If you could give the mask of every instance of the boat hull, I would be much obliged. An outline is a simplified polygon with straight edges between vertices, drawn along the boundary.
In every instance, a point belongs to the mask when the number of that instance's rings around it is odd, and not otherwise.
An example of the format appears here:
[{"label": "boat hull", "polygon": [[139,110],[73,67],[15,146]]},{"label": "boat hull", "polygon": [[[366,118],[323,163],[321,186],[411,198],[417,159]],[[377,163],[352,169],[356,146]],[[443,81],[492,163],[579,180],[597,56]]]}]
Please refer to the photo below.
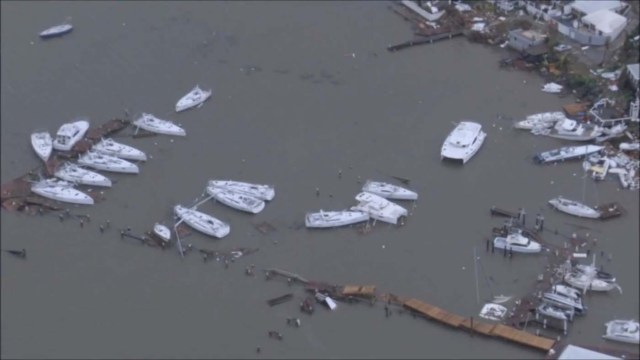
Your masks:
[{"label": "boat hull", "polygon": [[355,198],[359,203],[356,205],[351,207],[350,210],[365,212],[373,219],[397,225],[400,218],[408,216],[408,210],[377,195],[365,192],[360,192]]},{"label": "boat hull", "polygon": [[112,172],[132,174],[138,174],[139,170],[138,166],[125,160],[111,156],[102,154],[94,154],[86,153],[78,158],[78,163],[81,165],[93,168],[99,170]]},{"label": "boat hull", "polygon": [[169,228],[164,225],[156,223],[154,226],[153,231],[158,237],[165,241],[170,241],[171,237],[171,232]]},{"label": "boat hull", "polygon": [[441,149],[441,159],[446,160],[444,159],[465,163],[469,161],[479,150],[482,146],[486,138],[487,134],[483,132],[480,124],[478,123],[466,121],[461,121],[447,137]]},{"label": "boat hull", "polygon": [[132,124],[147,131],[156,133],[160,134],[176,136],[186,136],[186,131],[182,128],[169,121],[156,118],[156,117],[150,114],[145,114],[143,113],[141,117],[135,120]]},{"label": "boat hull", "polygon": [[55,138],[52,143],[53,149],[60,151],[70,151],[76,143],[82,139],[86,133],[90,126],[88,121],[84,120],[82,120],[69,123],[63,124],[58,131]]},{"label": "boat hull", "polygon": [[62,202],[83,205],[94,205],[94,200],[90,196],[78,190],[74,189],[70,187],[52,186],[42,186],[36,185],[31,188],[32,192],[43,197]]},{"label": "boat hull", "polygon": [[94,151],[107,155],[117,157],[122,159],[138,161],[146,161],[147,157],[145,153],[131,146],[119,143],[109,139],[110,140],[103,140],[92,147]]},{"label": "boat hull", "polygon": [[43,39],[48,39],[62,36],[69,33],[73,30],[73,26],[69,24],[66,24],[62,25],[58,25],[47,29],[38,34]]},{"label": "boat hull", "polygon": [[370,217],[368,213],[357,211],[322,211],[318,212],[313,212],[305,214],[305,226],[308,228],[328,228],[345,226],[367,221],[368,221]]},{"label": "boat hull", "polygon": [[640,336],[638,331],[640,324],[636,321],[617,320],[613,320],[605,323],[606,331],[602,337],[605,339],[615,341],[637,345],[640,344]]},{"label": "boat hull", "polygon": [[207,186],[207,193],[215,199],[223,204],[240,211],[256,214],[262,211],[265,207],[265,202],[262,200],[242,194],[236,193],[232,193],[231,191],[221,188]]},{"label": "boat hull", "polygon": [[261,200],[268,201],[272,200],[275,196],[275,191],[273,187],[269,185],[254,184],[250,183],[237,181],[227,180],[209,180],[208,187],[217,187],[222,188],[249,196],[254,197]]},{"label": "boat hull", "polygon": [[34,150],[40,159],[41,158],[44,162],[47,162],[52,152],[53,148],[53,140],[48,132],[39,132],[31,134],[31,143]]},{"label": "boat hull", "polygon": [[56,171],[54,175],[59,178],[66,181],[80,184],[84,185],[106,187],[111,187],[112,183],[110,179],[98,173],[91,171],[75,166],[71,166],[69,167],[64,167]]},{"label": "boat hull", "polygon": [[388,199],[403,200],[417,200],[418,194],[410,190],[391,184],[380,182],[368,180],[362,187],[362,191],[368,192]]},{"label": "boat hull", "polygon": [[499,249],[505,249],[509,251],[513,251],[515,253],[541,253],[541,247],[539,243],[532,241],[530,241],[529,245],[525,246],[520,246],[513,244],[514,245],[509,244],[506,238],[502,237],[496,237],[493,242],[494,248]]},{"label": "boat hull", "polygon": [[174,213],[188,225],[193,228],[207,235],[218,238],[222,238],[229,234],[230,230],[229,225],[207,214],[178,205],[174,207]]},{"label": "boat hull", "polygon": [[545,164],[584,157],[591,154],[596,153],[600,151],[605,148],[603,146],[589,145],[584,146],[568,147],[564,147],[539,153],[534,156],[534,162],[541,164]]},{"label": "boat hull", "polygon": [[[550,200],[549,199],[549,204],[556,209],[567,214],[575,216],[593,219],[597,219],[601,216],[600,212],[583,204],[579,204],[576,202],[568,200],[561,198],[555,198]],[[572,205],[573,203],[578,205]]]},{"label": "boat hull", "polygon": [[[196,87],[178,101],[175,108],[176,112],[179,112],[196,107],[204,103],[211,96],[212,92],[211,90],[205,91],[196,86]],[[199,97],[194,100],[192,95],[195,91],[199,91]]]}]

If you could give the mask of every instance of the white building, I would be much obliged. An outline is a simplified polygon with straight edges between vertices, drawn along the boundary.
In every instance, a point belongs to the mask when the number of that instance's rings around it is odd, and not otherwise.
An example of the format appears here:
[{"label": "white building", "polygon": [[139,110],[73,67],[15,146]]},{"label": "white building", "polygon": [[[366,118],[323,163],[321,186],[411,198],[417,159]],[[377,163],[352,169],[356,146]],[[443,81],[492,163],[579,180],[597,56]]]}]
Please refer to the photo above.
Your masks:
[{"label": "white building", "polygon": [[608,37],[612,41],[616,39],[624,29],[627,23],[627,19],[623,16],[617,13],[607,9],[601,9],[582,17],[581,21],[589,30],[594,32],[596,35]]}]

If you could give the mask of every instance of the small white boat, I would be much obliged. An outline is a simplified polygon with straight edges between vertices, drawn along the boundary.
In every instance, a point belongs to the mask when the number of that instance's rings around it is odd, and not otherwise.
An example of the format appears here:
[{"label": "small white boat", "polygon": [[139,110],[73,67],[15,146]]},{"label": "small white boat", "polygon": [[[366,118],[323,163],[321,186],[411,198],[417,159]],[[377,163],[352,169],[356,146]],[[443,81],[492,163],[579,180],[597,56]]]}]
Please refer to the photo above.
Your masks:
[{"label": "small white boat", "polygon": [[603,133],[602,128],[592,124],[579,123],[575,120],[566,118],[557,122],[553,128],[549,129],[542,129],[536,128],[532,129],[532,133],[539,135],[544,135],[565,140],[584,141],[590,141],[595,139]]},{"label": "small white boat", "polygon": [[552,287],[550,291],[543,294],[543,300],[556,306],[573,308],[576,315],[582,315],[586,314],[587,308],[583,303],[583,300],[581,292],[571,287],[559,284],[557,284]]},{"label": "small white boat", "polygon": [[234,192],[225,188],[208,186],[206,190],[208,194],[218,201],[230,207],[243,211],[256,214],[262,211],[265,206],[265,202],[262,200],[242,193]]},{"label": "small white boat", "polygon": [[596,219],[601,216],[601,212],[591,207],[576,201],[566,199],[560,196],[557,197],[552,199],[548,202],[550,205],[558,210],[574,216],[581,217]]},{"label": "small white boat", "polygon": [[610,340],[639,345],[640,341],[640,322],[633,320],[613,320],[605,323],[606,331],[604,336],[603,334],[603,338]]},{"label": "small white boat", "polygon": [[476,154],[482,145],[487,135],[486,133],[482,131],[482,127],[479,123],[468,121],[461,121],[447,137],[441,149],[441,159],[450,159],[460,161],[464,164],[472,157]]},{"label": "small white boat", "polygon": [[340,211],[325,211],[321,210],[318,212],[310,212],[305,215],[305,225],[309,228],[324,228],[344,226],[366,221],[368,221],[370,217],[368,213],[360,211],[352,211],[348,210]]},{"label": "small white boat", "polygon": [[563,112],[558,111],[554,112],[547,112],[539,113],[527,116],[524,120],[516,122],[514,125],[515,128],[521,129],[530,130],[534,128],[549,128],[559,121],[565,119],[566,117]]},{"label": "small white boat", "polygon": [[620,286],[614,282],[606,281],[599,279],[594,275],[581,272],[577,271],[571,271],[564,276],[564,281],[568,284],[574,287],[579,289],[583,289],[583,291],[588,291],[607,292],[617,288],[621,293],[622,291]]},{"label": "small white boat", "polygon": [[500,321],[504,318],[508,310],[507,308],[501,305],[493,303],[486,303],[479,314],[480,318],[481,317],[489,320]]},{"label": "small white boat", "polygon": [[572,159],[589,155],[601,151],[605,147],[594,145],[585,145],[581,146],[572,146],[564,147],[543,152],[539,153],[534,156],[534,162],[542,164]]},{"label": "small white boat", "polygon": [[62,23],[64,24],[57,25],[49,28],[39,33],[39,36],[44,39],[56,37],[61,36],[68,33],[72,31],[73,27],[71,24],[67,23]]},{"label": "small white boat", "polygon": [[79,184],[92,186],[111,187],[112,183],[110,179],[100,174],[83,168],[72,163],[66,162],[56,170],[54,175],[59,178],[66,181]]},{"label": "small white boat", "polygon": [[160,238],[166,242],[170,241],[171,237],[171,230],[166,226],[162,224],[158,223],[156,223],[153,228],[153,232]]},{"label": "small white boat", "polygon": [[83,138],[87,131],[89,127],[89,122],[85,120],[81,120],[70,123],[66,123],[61,126],[58,131],[55,139],[53,142],[53,148],[60,151],[67,151],[71,150],[76,143]]},{"label": "small white boat", "polygon": [[546,84],[542,87],[542,91],[544,92],[551,93],[559,93],[562,91],[563,87],[562,85],[552,82]]},{"label": "small white boat", "polygon": [[218,238],[222,238],[230,233],[230,227],[228,224],[221,221],[212,216],[196,210],[187,208],[177,204],[174,208],[174,213],[187,224],[193,228],[205,234]]},{"label": "small white boat", "polygon": [[151,114],[143,113],[142,116],[131,123],[136,126],[145,130],[148,131],[161,134],[179,136],[186,136],[186,131],[182,128],[170,121],[160,119]]},{"label": "small white boat", "polygon": [[494,248],[499,249],[504,249],[519,253],[537,253],[541,252],[542,248],[539,243],[528,238],[523,235],[521,229],[512,229],[505,239],[505,237],[496,237],[493,242]]},{"label": "small white boat", "polygon": [[210,97],[212,92],[211,90],[207,91],[201,90],[198,84],[192,90],[180,99],[177,103],[175,108],[177,113],[178,112],[200,105]]},{"label": "small white boat", "polygon": [[542,302],[536,309],[538,314],[550,317],[561,320],[573,321],[575,314],[575,309],[572,307],[563,307],[552,304],[554,303]]},{"label": "small white boat", "polygon": [[52,152],[53,147],[53,143],[51,135],[48,132],[44,131],[42,132],[35,132],[31,134],[31,143],[33,148],[38,156],[45,162],[47,162]]},{"label": "small white boat", "polygon": [[244,182],[228,180],[210,180],[208,183],[208,187],[218,187],[225,188],[232,191],[250,196],[257,198],[261,200],[269,201],[273,199],[275,195],[275,191],[273,186],[260,184],[255,184]]},{"label": "small white boat", "polygon": [[587,173],[591,173],[591,177],[595,180],[601,181],[605,179],[609,169],[610,165],[610,159],[606,158],[601,158],[596,161],[595,164],[591,165],[587,168]]},{"label": "small white boat", "polygon": [[72,184],[64,181],[58,181],[54,179],[46,179],[32,185],[31,191],[46,198],[63,202],[86,205],[93,205],[94,201],[92,197],[78,190],[74,189]]},{"label": "small white boat", "polygon": [[92,147],[92,150],[96,151],[103,154],[117,157],[123,159],[143,161],[147,161],[147,157],[145,153],[131,146],[119,143],[110,138],[106,138],[108,139],[103,139]]},{"label": "small white boat", "polygon": [[615,283],[616,279],[613,275],[607,272],[603,271],[599,269],[594,265],[577,264],[574,268],[576,271],[592,276],[596,279],[602,280],[603,281]]},{"label": "small white boat", "polygon": [[368,192],[388,199],[409,200],[417,200],[418,194],[415,192],[399,186],[388,183],[370,180],[367,180],[363,186],[362,191]]},{"label": "small white boat", "polygon": [[620,150],[629,151],[636,151],[640,150],[640,141],[635,141],[635,142],[628,143],[630,142],[623,142],[619,144],[619,148]]},{"label": "small white boat", "polygon": [[355,198],[359,203],[356,205],[351,207],[351,210],[360,211],[368,213],[371,218],[393,224],[397,224],[400,217],[406,217],[408,214],[408,210],[401,206],[389,201],[386,199],[374,194],[365,192],[358,193]]},{"label": "small white boat", "polygon": [[81,165],[90,167],[99,170],[114,172],[136,174],[140,173],[137,165],[125,160],[112,156],[106,155],[91,151],[89,151],[78,158],[78,163]]}]

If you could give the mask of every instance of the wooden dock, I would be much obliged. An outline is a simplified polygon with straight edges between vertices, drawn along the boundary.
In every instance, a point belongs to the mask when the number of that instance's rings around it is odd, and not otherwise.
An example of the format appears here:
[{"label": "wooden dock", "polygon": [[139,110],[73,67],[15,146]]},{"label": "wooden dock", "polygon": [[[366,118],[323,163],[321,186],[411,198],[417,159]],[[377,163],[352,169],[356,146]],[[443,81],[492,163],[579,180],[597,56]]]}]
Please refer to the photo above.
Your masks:
[{"label": "wooden dock", "polygon": [[472,318],[468,318],[457,315],[435,306],[428,304],[416,299],[408,299],[402,305],[406,308],[427,318],[435,320],[455,328],[465,329],[488,336],[496,337],[540,350],[547,352],[552,349],[556,341],[548,338],[535,335],[530,333],[510,326],[499,324],[492,324],[476,321]]},{"label": "wooden dock", "polygon": [[439,41],[463,35],[463,33],[460,29],[460,31],[455,31],[436,34],[429,36],[427,36],[422,39],[417,39],[404,42],[399,44],[388,46],[387,49],[390,52],[395,52],[400,50],[418,45],[426,44],[430,44]]}]

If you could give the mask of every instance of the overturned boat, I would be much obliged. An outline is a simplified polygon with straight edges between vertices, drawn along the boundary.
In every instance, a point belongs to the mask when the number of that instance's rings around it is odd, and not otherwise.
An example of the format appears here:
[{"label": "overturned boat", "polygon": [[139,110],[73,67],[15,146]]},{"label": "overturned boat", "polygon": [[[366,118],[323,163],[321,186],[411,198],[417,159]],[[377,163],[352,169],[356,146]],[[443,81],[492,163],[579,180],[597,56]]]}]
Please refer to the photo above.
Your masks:
[{"label": "overturned boat", "polygon": [[225,188],[217,187],[207,186],[206,192],[216,200],[232,208],[246,212],[256,214],[262,211],[265,206],[265,202],[259,199],[242,193],[234,192]]},{"label": "overturned boat", "polygon": [[362,191],[368,192],[388,199],[407,200],[417,200],[418,196],[416,192],[410,190],[399,186],[388,183],[377,181],[367,180],[363,186]]},{"label": "overturned boat", "polygon": [[86,205],[93,205],[94,201],[92,197],[81,191],[74,189],[72,184],[65,181],[58,181],[54,179],[45,179],[32,185],[31,191],[43,197],[62,202]]},{"label": "overturned boat", "polygon": [[218,238],[222,238],[230,233],[230,226],[226,223],[212,216],[196,210],[187,208],[177,204],[174,208],[175,215],[181,219],[187,224],[193,228],[205,234]]},{"label": "overturned boat", "polygon": [[73,26],[69,23],[65,22],[65,23],[48,28],[39,33],[39,36],[44,39],[45,39],[62,36],[72,31],[73,30]]},{"label": "overturned boat", "polygon": [[310,212],[305,215],[305,225],[309,228],[324,228],[344,226],[362,222],[368,221],[370,217],[368,213],[361,211],[352,211],[348,210],[340,211],[325,211],[321,210],[318,212]]},{"label": "overturned boat", "polygon": [[164,225],[159,223],[155,223],[153,229],[153,233],[159,237],[161,239],[166,242],[170,241],[171,237],[171,231],[168,227]]},{"label": "overturned boat", "polygon": [[103,154],[117,157],[122,159],[142,161],[146,161],[147,157],[145,153],[131,146],[119,143],[110,138],[106,138],[108,139],[103,139],[92,147],[92,151],[93,150]]},{"label": "overturned boat", "polygon": [[257,198],[262,200],[269,201],[273,199],[275,195],[274,187],[270,185],[256,184],[244,182],[228,180],[210,180],[208,183],[208,187],[214,187],[225,188],[231,191],[242,194]]},{"label": "overturned boat", "polygon": [[393,224],[397,224],[400,217],[405,217],[408,215],[408,211],[403,207],[387,200],[377,195],[365,192],[360,192],[355,198],[359,203],[356,205],[351,207],[351,210],[361,211],[368,213],[371,218]]}]

